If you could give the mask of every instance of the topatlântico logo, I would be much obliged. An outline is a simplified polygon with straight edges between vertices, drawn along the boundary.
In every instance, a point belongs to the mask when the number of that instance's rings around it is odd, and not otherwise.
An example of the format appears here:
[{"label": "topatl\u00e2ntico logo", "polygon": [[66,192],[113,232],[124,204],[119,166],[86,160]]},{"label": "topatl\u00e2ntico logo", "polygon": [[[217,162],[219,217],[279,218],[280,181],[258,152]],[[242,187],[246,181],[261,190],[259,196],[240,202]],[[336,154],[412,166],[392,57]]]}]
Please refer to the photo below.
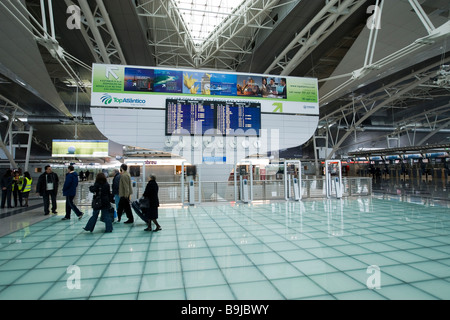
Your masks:
[{"label": "topatl\u00e2ntico logo", "polygon": [[113,99],[109,94],[104,94],[101,98],[102,103],[106,105],[112,104],[110,103],[114,100]]},{"label": "topatl\u00e2ntico logo", "polygon": [[125,103],[135,105],[137,104],[142,105],[146,103],[146,100],[142,99],[128,98],[121,98],[113,97],[109,94],[105,93],[101,98],[101,100],[104,105],[108,105],[112,103],[113,102],[117,104],[121,104]]}]

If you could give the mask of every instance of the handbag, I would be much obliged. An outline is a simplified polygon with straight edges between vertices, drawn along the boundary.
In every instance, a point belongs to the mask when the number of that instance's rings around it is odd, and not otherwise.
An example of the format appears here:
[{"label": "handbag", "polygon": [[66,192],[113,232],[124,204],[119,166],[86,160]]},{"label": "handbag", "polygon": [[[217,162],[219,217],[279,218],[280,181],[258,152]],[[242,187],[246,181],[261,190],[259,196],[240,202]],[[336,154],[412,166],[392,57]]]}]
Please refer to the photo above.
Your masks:
[{"label": "handbag", "polygon": [[92,207],[95,210],[100,210],[102,207],[102,203],[101,198],[100,196],[96,196],[93,198]]},{"label": "handbag", "polygon": [[92,207],[94,210],[98,210],[102,209],[101,189],[102,188],[99,188],[98,194],[95,195],[92,202]]},{"label": "handbag", "polygon": [[145,197],[141,197],[139,200],[139,204],[140,208],[146,209],[150,207],[150,203],[149,199]]}]

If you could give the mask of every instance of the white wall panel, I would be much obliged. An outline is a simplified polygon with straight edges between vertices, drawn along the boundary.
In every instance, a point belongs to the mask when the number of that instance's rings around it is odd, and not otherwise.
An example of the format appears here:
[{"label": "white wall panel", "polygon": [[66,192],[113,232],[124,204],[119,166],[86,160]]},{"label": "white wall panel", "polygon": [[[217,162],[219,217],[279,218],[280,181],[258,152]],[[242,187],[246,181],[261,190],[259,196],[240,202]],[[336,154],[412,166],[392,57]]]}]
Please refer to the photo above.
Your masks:
[{"label": "white wall panel", "polygon": [[181,155],[188,161],[195,164],[202,163],[205,157],[219,159],[226,158],[226,162],[230,164],[257,153],[264,153],[297,146],[306,143],[316,130],[318,122],[318,116],[310,116],[275,114],[261,114],[262,129],[260,137],[229,137],[165,136],[165,110],[133,108],[111,108],[91,107],[92,116],[99,130],[109,139],[120,144],[139,147]]}]

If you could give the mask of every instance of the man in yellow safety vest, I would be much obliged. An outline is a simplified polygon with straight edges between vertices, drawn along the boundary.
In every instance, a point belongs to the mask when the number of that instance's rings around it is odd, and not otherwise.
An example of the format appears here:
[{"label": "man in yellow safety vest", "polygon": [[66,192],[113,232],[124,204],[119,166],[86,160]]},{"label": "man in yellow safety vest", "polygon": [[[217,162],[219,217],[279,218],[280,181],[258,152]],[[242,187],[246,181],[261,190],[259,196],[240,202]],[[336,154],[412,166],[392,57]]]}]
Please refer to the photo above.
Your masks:
[{"label": "man in yellow safety vest", "polygon": [[25,199],[25,207],[28,207],[28,201],[30,190],[31,192],[32,179],[29,172],[27,170],[24,174],[24,179],[22,193],[22,197],[24,201]]}]

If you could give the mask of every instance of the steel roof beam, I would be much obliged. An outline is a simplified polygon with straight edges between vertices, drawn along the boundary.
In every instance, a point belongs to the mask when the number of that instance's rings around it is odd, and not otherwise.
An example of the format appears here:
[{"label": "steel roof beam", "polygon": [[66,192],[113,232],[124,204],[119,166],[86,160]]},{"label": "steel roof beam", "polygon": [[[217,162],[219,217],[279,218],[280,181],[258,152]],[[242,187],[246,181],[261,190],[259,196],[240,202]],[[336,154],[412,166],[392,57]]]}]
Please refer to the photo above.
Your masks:
[{"label": "steel roof beam", "polygon": [[435,74],[431,74],[421,79],[417,79],[413,82],[402,89],[387,99],[383,101],[363,115],[361,117],[355,124],[355,125],[346,132],[334,146],[327,159],[331,159],[331,158],[340,147],[342,144],[354,130],[362,124],[362,123],[376,112],[387,105],[394,101],[401,96],[420,85],[430,80]]},{"label": "steel roof beam", "polygon": [[[157,61],[157,65],[177,66],[180,60],[192,67],[197,68],[206,67],[214,64],[216,69],[236,69],[236,63],[242,60],[238,57],[222,55],[224,53],[235,54],[239,56],[249,55],[252,51],[248,44],[253,40],[256,32],[260,29],[271,28],[265,20],[274,7],[279,6],[279,0],[262,0],[246,1],[229,14],[229,18],[219,25],[201,45],[196,45],[182,17],[180,10],[174,0],[152,0],[137,5],[138,15],[146,17],[149,25],[153,24],[150,29],[153,33],[148,44],[154,47],[156,58],[164,55],[165,59]],[[163,31],[157,25],[169,22],[167,27],[173,30],[167,34],[167,28]],[[170,47],[174,44],[178,50],[165,50],[165,48]],[[179,40],[174,42],[175,37]]]},{"label": "steel roof beam", "polygon": [[[325,39],[328,34],[336,29],[345,19],[339,19],[344,11],[352,6],[352,12],[356,11],[365,1],[361,1],[347,0],[342,3],[338,0],[332,0],[327,2],[325,6],[319,12],[307,25],[274,60],[270,66],[263,72],[268,74],[279,68],[281,69],[281,75],[289,75],[293,70],[306,56],[306,51],[316,46]],[[300,43],[301,47],[297,52],[292,59],[288,57],[299,45]],[[320,22],[320,26],[313,34],[312,31]],[[331,27],[333,29],[327,29]]]},{"label": "steel roof beam", "polygon": [[91,10],[87,0],[78,0],[81,9],[86,19],[86,21],[93,36],[95,42],[98,49],[98,52],[101,57],[103,63],[109,64],[111,63],[110,58],[105,45],[102,37],[98,28]]},{"label": "steel roof beam", "polygon": [[[239,7],[236,12],[238,16],[234,16],[221,26],[214,31],[201,47],[201,51],[205,61],[207,61],[216,54],[223,50],[226,45],[231,45],[236,48],[241,48],[241,44],[233,44],[231,39],[235,39],[238,34],[248,29],[250,24],[254,28],[260,28],[262,27],[257,27],[279,3],[279,0],[261,1],[255,0],[257,1],[251,1]],[[253,34],[247,38],[252,39]],[[252,13],[252,11],[256,11],[256,13]]]},{"label": "steel roof beam", "polygon": [[111,21],[109,17],[109,15],[103,2],[103,0],[96,0],[98,8],[100,9],[101,15],[104,20],[109,34],[114,45],[114,47],[118,54],[120,59],[120,63],[123,65],[127,65],[126,60],[121,47],[120,43],[118,39]]},{"label": "steel roof beam", "polygon": [[448,121],[437,127],[431,132],[421,140],[418,143],[418,145],[422,145],[427,141],[433,136],[441,131],[446,128],[450,126],[450,121]]},{"label": "steel roof beam", "polygon": [[[412,53],[424,48],[438,41],[446,38],[450,33],[450,20],[439,27],[437,28],[432,27],[428,28],[429,34],[426,36],[418,39],[409,45],[381,59],[376,62],[365,65],[361,68],[353,71],[353,72],[338,76],[334,76],[326,79],[320,79],[319,82],[323,82],[334,79],[341,78],[350,77],[350,78],[326,94],[322,96],[321,101],[328,101],[354,82],[367,76],[374,70],[379,70],[388,66],[408,56]],[[373,49],[375,43],[369,43],[368,50]]]}]

